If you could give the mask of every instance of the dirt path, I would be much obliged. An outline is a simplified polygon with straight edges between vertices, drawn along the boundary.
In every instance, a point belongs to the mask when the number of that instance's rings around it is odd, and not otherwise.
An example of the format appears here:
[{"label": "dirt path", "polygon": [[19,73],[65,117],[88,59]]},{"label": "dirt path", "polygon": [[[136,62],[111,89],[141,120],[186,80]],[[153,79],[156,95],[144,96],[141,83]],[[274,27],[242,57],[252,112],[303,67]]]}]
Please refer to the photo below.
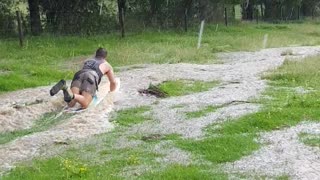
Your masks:
[{"label": "dirt path", "polygon": [[[67,121],[46,131],[23,137],[4,145],[0,145],[0,171],[8,170],[18,162],[27,160],[34,157],[50,153],[46,147],[58,141],[63,142],[69,140],[87,137],[99,133],[106,132],[112,128],[112,124],[108,122],[108,115],[112,108],[120,109],[145,105],[151,105],[155,121],[139,124],[130,129],[127,133],[132,134],[140,133],[147,134],[165,134],[178,133],[185,137],[199,138],[203,135],[202,129],[212,123],[219,123],[231,117],[237,117],[260,110],[259,105],[251,103],[241,103],[259,96],[266,86],[266,82],[260,79],[261,74],[269,70],[276,68],[282,64],[285,58],[280,54],[288,49],[294,53],[291,57],[300,58],[313,55],[320,54],[320,47],[293,47],[287,48],[268,49],[256,52],[247,52],[225,53],[219,54],[219,58],[223,60],[224,64],[203,65],[183,64],[147,65],[140,68],[128,70],[118,73],[121,80],[121,88],[119,98],[114,107],[107,98],[98,109],[91,110],[83,114],[74,116]],[[56,98],[47,97],[47,93],[50,87],[43,87],[34,89],[19,91],[0,96],[1,100],[0,105],[0,133],[30,127],[36,118],[45,113],[61,107],[61,102]],[[153,84],[176,79],[187,79],[208,81],[217,80],[221,82],[219,86],[208,91],[185,96],[158,100],[154,97],[142,96],[138,93],[137,89],[146,88],[152,82]],[[204,117],[186,121],[185,112],[194,111],[208,105],[225,105],[219,110]],[[248,161],[240,159],[238,167],[242,168],[241,163],[257,163],[253,161]],[[229,169],[233,172],[244,172],[235,167]],[[14,97],[20,101],[13,104],[11,97]],[[181,108],[172,108],[177,105],[185,105]],[[291,166],[287,172],[294,172]],[[28,104],[20,109],[20,104]],[[269,161],[261,161],[260,164],[265,164]],[[257,157],[253,153],[252,158]],[[300,176],[291,175],[295,178]],[[230,103],[235,101],[239,103]]]}]

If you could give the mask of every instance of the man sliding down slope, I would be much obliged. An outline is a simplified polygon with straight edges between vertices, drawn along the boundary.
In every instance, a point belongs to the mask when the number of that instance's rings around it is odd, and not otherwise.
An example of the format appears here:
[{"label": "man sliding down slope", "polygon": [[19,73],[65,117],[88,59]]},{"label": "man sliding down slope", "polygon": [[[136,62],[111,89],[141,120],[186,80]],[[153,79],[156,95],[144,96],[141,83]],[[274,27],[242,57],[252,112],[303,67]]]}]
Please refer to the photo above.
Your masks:
[{"label": "man sliding down slope", "polygon": [[89,106],[98,89],[98,85],[100,84],[102,76],[105,75],[108,77],[110,84],[110,90],[111,92],[115,91],[117,84],[114,75],[112,67],[106,60],[107,56],[107,51],[103,48],[98,48],[96,52],[95,57],[92,59],[87,60],[84,64],[83,68],[75,74],[71,84],[71,92],[68,88],[64,79],[60,80],[57,84],[52,87],[50,91],[50,95],[52,96],[56,94],[62,89],[64,96],[64,101],[67,102],[69,107],[73,107],[77,102],[85,109]]}]

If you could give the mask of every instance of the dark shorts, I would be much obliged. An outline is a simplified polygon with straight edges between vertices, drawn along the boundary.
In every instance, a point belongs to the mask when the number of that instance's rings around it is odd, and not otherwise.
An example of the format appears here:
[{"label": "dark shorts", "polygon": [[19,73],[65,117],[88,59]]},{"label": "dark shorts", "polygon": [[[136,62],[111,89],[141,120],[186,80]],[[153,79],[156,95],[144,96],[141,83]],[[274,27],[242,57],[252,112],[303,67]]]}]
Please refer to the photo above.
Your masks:
[{"label": "dark shorts", "polygon": [[97,87],[96,86],[95,73],[91,71],[87,71],[89,72],[81,72],[76,73],[73,79],[71,84],[71,88],[74,87],[79,88],[81,94],[83,91],[88,93],[92,95],[93,96],[97,95],[96,94]]}]

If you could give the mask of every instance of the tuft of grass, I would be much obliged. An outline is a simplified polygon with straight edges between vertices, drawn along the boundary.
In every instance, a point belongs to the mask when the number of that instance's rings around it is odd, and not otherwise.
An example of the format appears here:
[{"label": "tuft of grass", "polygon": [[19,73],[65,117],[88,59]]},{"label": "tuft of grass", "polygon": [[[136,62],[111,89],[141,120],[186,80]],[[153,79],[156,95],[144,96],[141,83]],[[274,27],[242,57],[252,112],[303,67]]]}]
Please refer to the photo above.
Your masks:
[{"label": "tuft of grass", "polygon": [[27,129],[20,130],[9,132],[4,133],[0,133],[0,144],[4,144],[9,142],[17,138],[21,137],[38,132],[40,132],[48,129],[54,126],[60,122],[72,116],[72,114],[65,114],[56,119],[55,117],[57,114],[57,112],[52,112],[48,113],[45,113],[42,117],[35,121],[34,125],[31,128]]},{"label": "tuft of grass", "polygon": [[305,133],[300,133],[299,136],[300,140],[305,144],[309,146],[318,147],[320,147],[320,135],[316,135]]},{"label": "tuft of grass", "polygon": [[114,121],[118,124],[122,126],[129,126],[143,122],[147,120],[151,120],[151,117],[144,115],[144,113],[149,112],[151,108],[148,106],[143,106],[139,107],[133,108],[121,110],[117,112],[116,116],[113,117],[112,121]]},{"label": "tuft of grass", "polygon": [[204,108],[197,111],[187,112],[186,115],[188,119],[197,118],[202,117],[208,114],[209,113],[215,112],[219,107],[215,106],[208,106],[204,107]]},{"label": "tuft of grass", "polygon": [[166,81],[158,85],[159,89],[163,92],[172,97],[173,96],[181,96],[199,92],[201,92],[209,90],[211,88],[215,87],[218,83],[215,81],[207,82],[201,81],[181,80],[178,80],[174,81]]}]

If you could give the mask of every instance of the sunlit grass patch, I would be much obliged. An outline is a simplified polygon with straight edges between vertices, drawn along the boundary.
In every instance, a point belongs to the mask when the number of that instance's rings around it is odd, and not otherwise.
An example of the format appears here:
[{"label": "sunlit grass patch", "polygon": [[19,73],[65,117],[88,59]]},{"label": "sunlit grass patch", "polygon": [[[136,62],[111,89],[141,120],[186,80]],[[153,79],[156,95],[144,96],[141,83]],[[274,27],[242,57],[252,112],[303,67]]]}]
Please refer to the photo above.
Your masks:
[{"label": "sunlit grass patch", "polygon": [[21,137],[38,132],[44,131],[64,120],[72,116],[72,114],[65,114],[59,117],[60,118],[55,118],[58,112],[50,112],[52,113],[47,113],[42,116],[42,117],[35,121],[33,126],[31,128],[13,131],[12,132],[0,133],[0,144],[3,144],[11,141],[19,137]]},{"label": "sunlit grass patch", "polygon": [[186,115],[188,119],[197,118],[205,116],[210,113],[214,112],[220,107],[214,106],[207,106],[197,111],[187,112]]},{"label": "sunlit grass patch", "polygon": [[151,120],[151,117],[147,115],[143,114],[145,113],[149,111],[150,111],[151,108],[147,106],[143,106],[139,107],[133,108],[121,110],[117,112],[117,114],[113,117],[112,121],[113,121],[122,126],[129,126],[143,122],[147,120]]}]

